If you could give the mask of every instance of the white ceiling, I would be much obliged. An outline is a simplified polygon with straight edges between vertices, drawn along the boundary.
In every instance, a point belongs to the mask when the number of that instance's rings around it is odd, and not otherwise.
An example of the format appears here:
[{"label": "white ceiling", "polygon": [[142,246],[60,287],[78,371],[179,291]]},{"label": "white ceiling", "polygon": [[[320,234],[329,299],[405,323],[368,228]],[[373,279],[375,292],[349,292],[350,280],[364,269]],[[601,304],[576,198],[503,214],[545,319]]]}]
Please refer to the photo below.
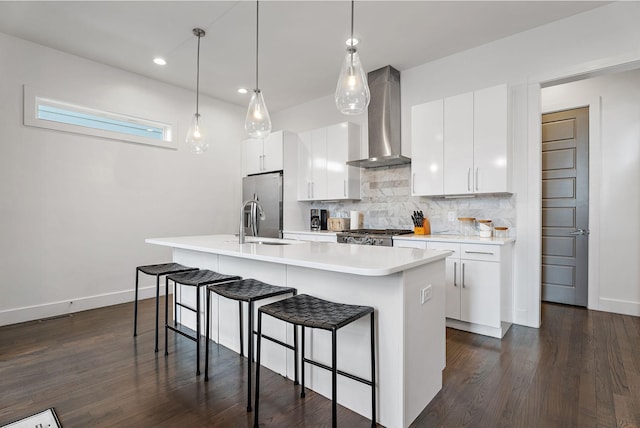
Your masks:
[{"label": "white ceiling", "polygon": [[[208,32],[201,42],[201,92],[238,105],[247,105],[249,96],[236,93],[238,87],[253,88],[255,67],[255,1],[68,1],[0,1],[0,32],[8,34],[96,61],[186,88],[195,89],[196,39],[191,28],[200,27]],[[355,5],[355,36],[360,39],[359,51],[366,72],[389,64],[402,70],[600,6],[606,2],[582,1],[469,1],[357,1]],[[334,91],[350,28],[350,1],[271,1],[260,2],[260,85],[269,109],[273,112],[330,94]],[[164,56],[169,63],[161,68],[151,62],[155,56]]]}]

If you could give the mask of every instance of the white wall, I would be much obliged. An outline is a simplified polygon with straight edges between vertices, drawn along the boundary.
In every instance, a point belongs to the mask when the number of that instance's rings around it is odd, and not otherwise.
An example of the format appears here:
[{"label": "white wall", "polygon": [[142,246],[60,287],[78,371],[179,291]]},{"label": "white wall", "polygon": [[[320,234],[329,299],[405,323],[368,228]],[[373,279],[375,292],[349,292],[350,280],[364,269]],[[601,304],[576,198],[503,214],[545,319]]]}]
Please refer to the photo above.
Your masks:
[{"label": "white wall", "polygon": [[[145,244],[146,237],[234,232],[237,227],[237,207],[240,202],[240,142],[244,109],[200,96],[200,111],[213,136],[210,151],[200,156],[193,155],[184,147],[183,140],[195,106],[195,93],[8,36],[0,34],[0,200],[0,271],[3,275],[0,290],[0,325],[18,322],[132,300],[135,266],[170,261],[170,250]],[[178,123],[178,150],[173,150],[23,126],[22,84],[57,92],[70,101],[101,109],[145,118]],[[153,282],[148,280],[141,284],[149,288]],[[144,295],[150,296],[153,289],[147,288]]]},{"label": "white wall", "polygon": [[[518,230],[515,262],[514,319],[516,323],[537,327],[540,321],[540,185],[539,116],[540,112],[538,83],[599,69],[640,59],[640,2],[618,2],[569,18],[565,19],[404,71],[401,75],[402,147],[403,154],[410,155],[411,106],[436,99],[506,82],[510,85],[511,93],[514,188],[516,196],[516,219]],[[331,105],[322,98],[316,107],[310,102],[299,108],[273,116],[279,127],[294,129],[296,118],[306,117],[305,128],[320,126],[327,119]],[[622,298],[632,300],[633,296],[628,293]],[[630,280],[637,284],[638,276]],[[310,117],[318,121],[317,126]]]},{"label": "white wall", "polygon": [[599,135],[590,134],[590,214],[589,227],[598,231],[598,235],[591,234],[589,238],[589,255],[596,254],[596,258],[590,257],[590,278],[589,285],[590,307],[615,312],[640,315],[640,224],[637,220],[640,215],[640,69],[546,88],[542,90],[542,112],[549,112],[592,104],[589,122],[596,122],[600,127]]}]

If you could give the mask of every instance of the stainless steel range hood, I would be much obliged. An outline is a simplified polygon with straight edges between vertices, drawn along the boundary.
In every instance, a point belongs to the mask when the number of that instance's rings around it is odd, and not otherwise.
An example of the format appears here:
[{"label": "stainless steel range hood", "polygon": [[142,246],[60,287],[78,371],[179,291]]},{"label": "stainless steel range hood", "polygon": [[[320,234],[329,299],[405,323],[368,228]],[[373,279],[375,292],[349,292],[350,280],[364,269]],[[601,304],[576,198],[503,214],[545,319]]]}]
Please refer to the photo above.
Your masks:
[{"label": "stainless steel range hood", "polygon": [[401,155],[400,104],[400,72],[391,66],[385,67],[368,73],[368,80],[371,96],[368,112],[368,148],[369,158],[347,162],[348,165],[364,168],[371,168],[409,164],[411,159]]}]

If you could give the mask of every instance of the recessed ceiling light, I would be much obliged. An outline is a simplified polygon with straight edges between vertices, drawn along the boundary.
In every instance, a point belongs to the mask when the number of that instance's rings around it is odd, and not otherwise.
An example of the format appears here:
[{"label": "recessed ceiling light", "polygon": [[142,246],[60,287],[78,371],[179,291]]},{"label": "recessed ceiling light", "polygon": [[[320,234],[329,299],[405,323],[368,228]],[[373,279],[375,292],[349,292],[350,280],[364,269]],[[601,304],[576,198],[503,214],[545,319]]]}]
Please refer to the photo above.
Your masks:
[{"label": "recessed ceiling light", "polygon": [[[359,42],[360,41],[356,38],[351,39],[347,39],[345,43],[348,46],[356,46]],[[351,41],[353,40],[353,42]]]},{"label": "recessed ceiling light", "polygon": [[240,94],[247,94],[248,92],[249,91],[245,88],[240,88],[236,91]]},{"label": "recessed ceiling light", "polygon": [[153,59],[153,62],[158,65],[166,65],[166,63],[167,63],[165,59],[158,57],[157,57]]}]

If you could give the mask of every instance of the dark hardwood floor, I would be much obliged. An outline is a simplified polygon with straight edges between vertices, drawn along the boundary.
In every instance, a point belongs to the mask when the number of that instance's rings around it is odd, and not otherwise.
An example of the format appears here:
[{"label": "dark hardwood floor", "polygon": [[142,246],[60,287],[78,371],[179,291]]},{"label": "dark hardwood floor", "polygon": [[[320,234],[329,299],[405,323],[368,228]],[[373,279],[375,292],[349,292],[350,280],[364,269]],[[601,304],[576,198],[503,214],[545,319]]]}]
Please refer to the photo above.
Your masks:
[{"label": "dark hardwood floor", "polygon": [[[220,346],[212,344],[210,381],[206,384],[194,374],[195,345],[182,337],[170,336],[168,357],[153,352],[153,300],[142,301],[138,338],[131,337],[132,304],[117,305],[58,318],[0,328],[0,426],[49,407],[54,407],[64,427],[105,426],[189,426],[248,427],[252,425],[252,413],[247,414],[245,407],[247,360]],[[572,307],[544,304],[542,329],[513,326],[503,340],[447,329],[447,363],[442,390],[412,425],[419,427],[640,427],[640,318],[592,311]],[[299,388],[279,375],[264,369],[261,405],[261,426],[285,427],[304,426],[328,426],[330,422],[330,401],[310,391],[305,399],[298,398]],[[341,407],[338,416],[339,425],[345,427],[369,426],[369,420]]]}]

